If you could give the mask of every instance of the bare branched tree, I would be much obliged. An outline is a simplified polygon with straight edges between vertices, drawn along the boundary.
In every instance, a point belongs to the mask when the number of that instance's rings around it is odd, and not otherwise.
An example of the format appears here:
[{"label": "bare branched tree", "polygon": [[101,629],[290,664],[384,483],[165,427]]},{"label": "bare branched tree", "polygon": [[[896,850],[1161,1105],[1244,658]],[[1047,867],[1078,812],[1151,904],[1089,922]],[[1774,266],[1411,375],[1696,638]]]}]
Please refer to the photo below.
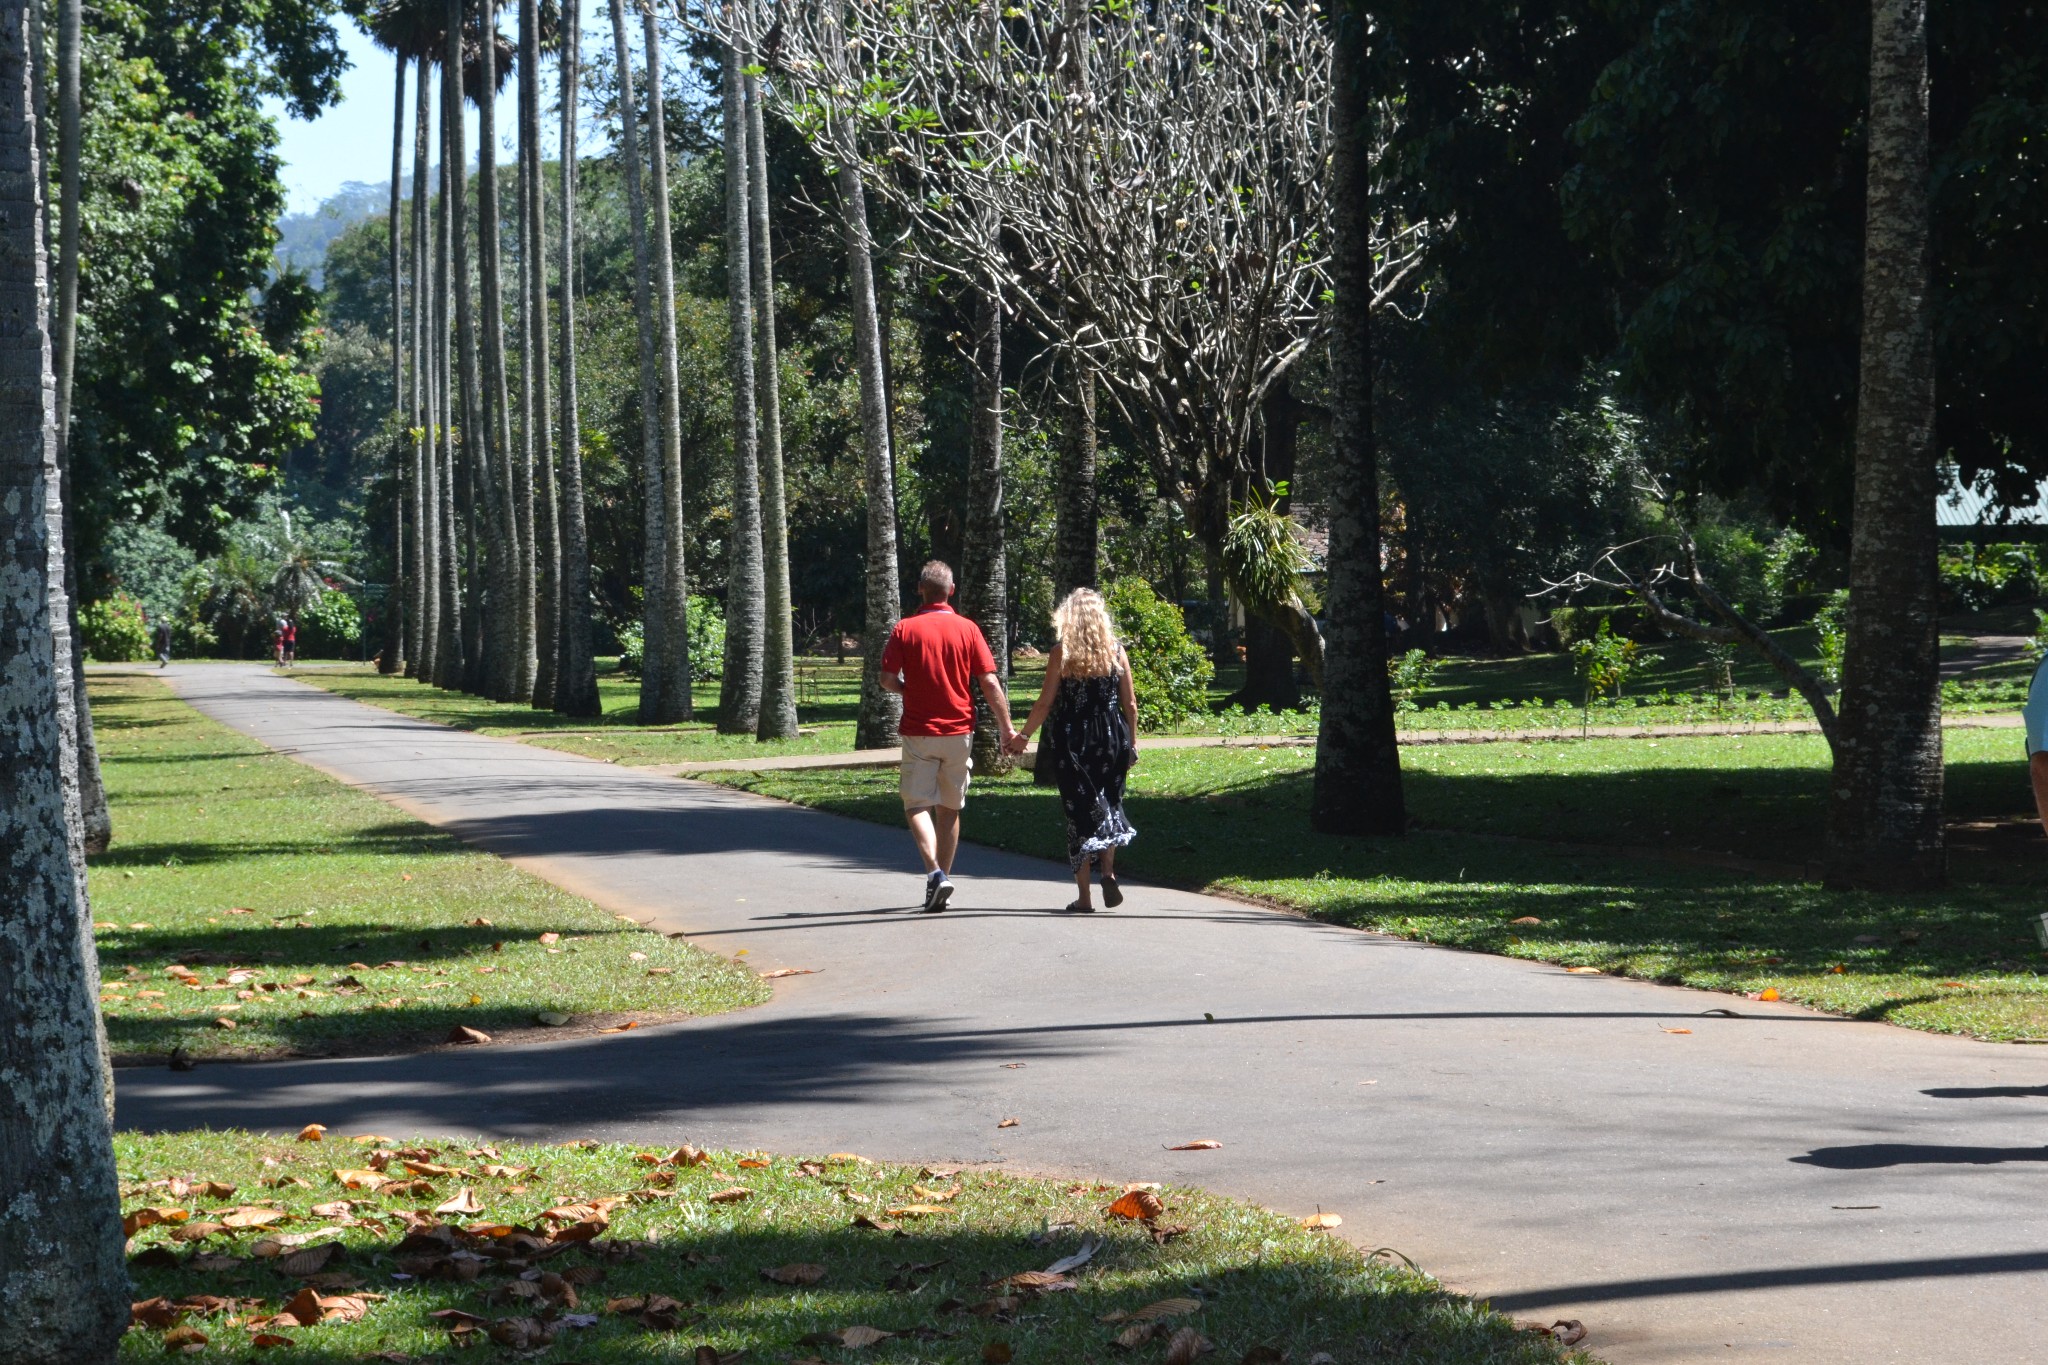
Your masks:
[{"label": "bare branched tree", "polygon": [[[1220,0],[1207,4],[1073,6],[1058,0],[1016,0],[988,25],[982,0],[944,0],[907,7],[891,0],[844,0],[844,4],[725,8],[723,23],[763,29],[740,37],[769,67],[782,110],[830,161],[865,168],[868,182],[909,223],[911,253],[970,281],[995,280],[1004,299],[1060,353],[1081,362],[1127,421],[1146,433],[1156,476],[1213,550],[1222,543],[1231,499],[1266,394],[1322,336],[1329,313],[1330,40],[1326,24],[1309,0]],[[1379,222],[1372,306],[1385,304],[1421,266],[1425,227],[1388,217]],[[1308,659],[1321,658],[1306,612],[1279,619]]]}]

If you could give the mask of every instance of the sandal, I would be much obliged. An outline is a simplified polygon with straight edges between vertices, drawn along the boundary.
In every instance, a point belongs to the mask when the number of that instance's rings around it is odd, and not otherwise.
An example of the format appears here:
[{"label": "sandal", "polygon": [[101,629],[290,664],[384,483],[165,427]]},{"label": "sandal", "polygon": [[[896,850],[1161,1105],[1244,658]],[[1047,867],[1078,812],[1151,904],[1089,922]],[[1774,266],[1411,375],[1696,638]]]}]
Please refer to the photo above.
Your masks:
[{"label": "sandal", "polygon": [[1086,905],[1077,900],[1070,903],[1066,908],[1066,913],[1076,913],[1081,914],[1094,913],[1094,906]]},{"label": "sandal", "polygon": [[1115,877],[1105,875],[1100,878],[1100,883],[1104,905],[1108,908],[1117,908],[1125,898]]}]

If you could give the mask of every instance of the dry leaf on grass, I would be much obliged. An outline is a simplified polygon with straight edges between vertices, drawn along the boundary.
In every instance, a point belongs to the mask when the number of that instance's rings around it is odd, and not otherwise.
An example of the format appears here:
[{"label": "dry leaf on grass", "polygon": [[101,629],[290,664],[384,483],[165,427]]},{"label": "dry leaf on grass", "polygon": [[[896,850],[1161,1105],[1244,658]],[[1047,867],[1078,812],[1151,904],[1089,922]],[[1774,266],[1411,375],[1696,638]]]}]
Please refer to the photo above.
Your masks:
[{"label": "dry leaf on grass", "polygon": [[1342,1218],[1339,1214],[1320,1212],[1300,1219],[1300,1226],[1307,1230],[1320,1231],[1334,1229],[1342,1224]]},{"label": "dry leaf on grass", "polygon": [[1217,1150],[1222,1148],[1223,1144],[1219,1141],[1211,1139],[1199,1139],[1188,1142],[1167,1147],[1166,1150],[1179,1151]]},{"label": "dry leaf on grass", "polygon": [[278,1260],[278,1270],[289,1276],[302,1278],[314,1275],[323,1270],[339,1254],[345,1254],[339,1242],[328,1242],[298,1250]]},{"label": "dry leaf on grass", "polygon": [[944,1203],[952,1201],[962,1193],[963,1187],[957,1182],[949,1188],[942,1190],[929,1188],[919,1184],[912,1184],[912,1191],[919,1199],[929,1203]]},{"label": "dry leaf on grass", "polygon": [[932,1204],[910,1204],[886,1208],[885,1213],[891,1217],[906,1217],[913,1218],[947,1214],[955,1211],[945,1206]]},{"label": "dry leaf on grass", "polygon": [[1561,1345],[1572,1346],[1584,1342],[1590,1333],[1580,1320],[1559,1320],[1547,1325],[1538,1323],[1523,1324],[1523,1329],[1533,1334],[1549,1337]]},{"label": "dry leaf on grass", "polygon": [[1215,1348],[1198,1332],[1190,1327],[1182,1327],[1169,1339],[1164,1359],[1164,1365],[1189,1365],[1200,1356]]},{"label": "dry leaf on grass", "polygon": [[221,1224],[232,1229],[244,1229],[262,1227],[285,1219],[289,1216],[285,1210],[256,1206],[246,1206],[225,1211],[220,1217]]},{"label": "dry leaf on grass", "polygon": [[190,1219],[190,1211],[182,1208],[166,1207],[146,1207],[131,1211],[123,1217],[123,1235],[132,1237],[141,1229],[161,1224],[182,1224]]},{"label": "dry leaf on grass", "polygon": [[1144,1345],[1167,1333],[1169,1329],[1160,1323],[1146,1322],[1127,1327],[1114,1338],[1112,1344],[1119,1349],[1128,1351]]},{"label": "dry leaf on grass", "polygon": [[708,1202],[716,1204],[728,1204],[742,1202],[750,1198],[753,1191],[745,1187],[733,1186],[715,1192],[707,1196]]},{"label": "dry leaf on grass", "polygon": [[1153,1322],[1198,1311],[1202,1306],[1201,1301],[1191,1298],[1177,1297],[1154,1302],[1138,1309],[1126,1311],[1121,1310],[1100,1316],[1097,1321],[1104,1323],[1129,1322]]},{"label": "dry leaf on grass", "polygon": [[188,1347],[201,1347],[207,1344],[209,1339],[205,1333],[193,1326],[185,1325],[172,1328],[161,1338],[166,1351],[181,1351]]},{"label": "dry leaf on grass", "polygon": [[1013,1348],[1007,1343],[999,1341],[992,1341],[982,1346],[981,1359],[985,1365],[1010,1365],[1014,1358]]},{"label": "dry leaf on grass", "polygon": [[1149,1190],[1136,1189],[1125,1192],[1105,1210],[1111,1216],[1136,1221],[1155,1219],[1165,1210],[1161,1200]]},{"label": "dry leaf on grass", "polygon": [[549,945],[557,943],[560,939],[560,934],[556,932],[544,932],[539,937],[538,941],[544,945]]},{"label": "dry leaf on grass", "polygon": [[770,1167],[771,1161],[752,1157],[739,1159],[736,1164],[740,1169],[764,1169]]},{"label": "dry leaf on grass", "polygon": [[844,1328],[837,1334],[840,1344],[849,1349],[862,1349],[888,1339],[895,1334],[869,1326],[858,1325]]},{"label": "dry leaf on grass", "polygon": [[291,1346],[295,1344],[292,1338],[273,1332],[258,1332],[250,1339],[250,1346],[259,1350]]},{"label": "dry leaf on grass", "polygon": [[321,1141],[326,1130],[326,1125],[314,1123],[305,1125],[297,1135],[297,1140],[303,1142],[314,1142]]},{"label": "dry leaf on grass", "polygon": [[1079,1287],[1075,1281],[1063,1275],[1041,1271],[1027,1271],[1011,1275],[993,1282],[987,1287],[998,1290],[1011,1289],[1043,1294],[1075,1289]]},{"label": "dry leaf on grass", "polygon": [[492,1041],[491,1036],[482,1030],[458,1024],[451,1031],[445,1041],[455,1044],[485,1044]]},{"label": "dry leaf on grass", "polygon": [[852,1221],[851,1226],[858,1228],[897,1234],[900,1230],[898,1225],[887,1221],[874,1219],[864,1213],[856,1216]]},{"label": "dry leaf on grass", "polygon": [[202,1221],[182,1224],[174,1228],[171,1234],[173,1240],[181,1242],[195,1242],[224,1232],[228,1230],[225,1224],[217,1221]]},{"label": "dry leaf on grass", "polygon": [[764,1268],[759,1272],[763,1278],[775,1283],[794,1286],[810,1286],[821,1282],[827,1273],[824,1265],[812,1263],[792,1263],[776,1267]]},{"label": "dry leaf on grass", "polygon": [[482,1212],[483,1207],[476,1198],[469,1186],[461,1186],[455,1196],[434,1208],[435,1214],[460,1214],[469,1215]]},{"label": "dry leaf on grass", "polygon": [[333,1172],[335,1180],[346,1188],[373,1192],[388,1184],[392,1183],[391,1179],[374,1170],[366,1169],[338,1169]]}]

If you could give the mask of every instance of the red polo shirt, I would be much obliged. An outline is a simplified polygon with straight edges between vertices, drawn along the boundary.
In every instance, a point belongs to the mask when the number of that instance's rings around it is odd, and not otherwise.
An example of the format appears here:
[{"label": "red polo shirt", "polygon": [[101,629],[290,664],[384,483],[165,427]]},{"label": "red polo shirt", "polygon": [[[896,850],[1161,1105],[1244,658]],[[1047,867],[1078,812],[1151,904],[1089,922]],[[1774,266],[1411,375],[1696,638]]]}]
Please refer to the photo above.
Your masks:
[{"label": "red polo shirt", "polygon": [[972,697],[976,679],[997,669],[980,628],[943,603],[926,607],[895,625],[881,659],[884,674],[902,673],[904,706],[898,733],[905,736],[944,736],[971,733],[974,722]]}]

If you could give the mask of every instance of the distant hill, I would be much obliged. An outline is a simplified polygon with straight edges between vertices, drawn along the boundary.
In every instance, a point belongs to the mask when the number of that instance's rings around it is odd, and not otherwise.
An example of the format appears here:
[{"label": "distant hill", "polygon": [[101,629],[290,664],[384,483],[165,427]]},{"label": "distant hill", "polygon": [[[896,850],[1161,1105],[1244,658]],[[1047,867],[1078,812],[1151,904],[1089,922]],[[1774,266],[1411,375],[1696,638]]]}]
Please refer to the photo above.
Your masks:
[{"label": "distant hill", "polygon": [[[343,232],[368,218],[380,218],[389,211],[389,182],[349,182],[311,213],[288,213],[280,217],[276,225],[280,235],[274,253],[280,265],[305,270],[315,287],[321,287],[325,255],[330,243]],[[409,194],[409,176],[402,184]]]}]

